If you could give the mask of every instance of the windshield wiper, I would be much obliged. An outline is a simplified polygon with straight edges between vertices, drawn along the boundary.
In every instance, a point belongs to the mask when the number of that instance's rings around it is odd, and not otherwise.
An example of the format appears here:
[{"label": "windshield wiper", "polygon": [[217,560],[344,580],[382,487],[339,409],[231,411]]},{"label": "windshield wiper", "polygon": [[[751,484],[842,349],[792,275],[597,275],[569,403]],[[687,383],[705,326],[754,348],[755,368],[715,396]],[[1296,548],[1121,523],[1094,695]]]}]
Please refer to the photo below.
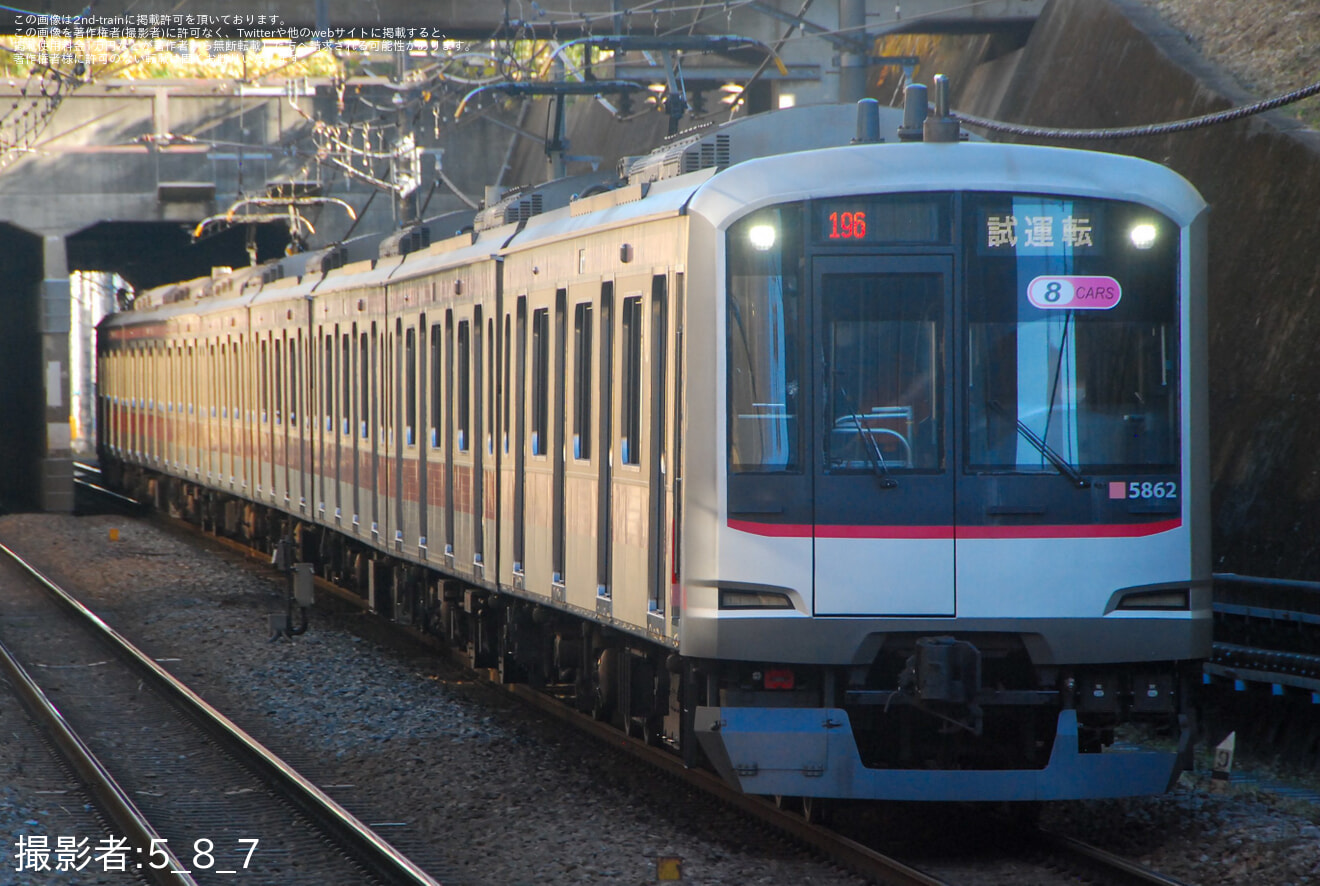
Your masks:
[{"label": "windshield wiper", "polygon": [[988,404],[994,411],[1014,421],[1019,434],[1025,439],[1064,476],[1078,489],[1090,488],[1091,483],[1081,473],[1034,432],[1020,419],[1010,413],[996,400],[991,400]]},{"label": "windshield wiper", "polygon": [[[879,479],[881,487],[887,489],[897,488],[898,484],[896,480],[890,476],[886,462],[878,444],[873,435],[865,429],[861,423],[856,404],[851,399],[841,382],[836,380],[835,385],[844,400],[844,405],[849,411],[859,436],[865,439],[870,444],[863,446],[875,475]],[[835,376],[843,373],[836,371]]]}]

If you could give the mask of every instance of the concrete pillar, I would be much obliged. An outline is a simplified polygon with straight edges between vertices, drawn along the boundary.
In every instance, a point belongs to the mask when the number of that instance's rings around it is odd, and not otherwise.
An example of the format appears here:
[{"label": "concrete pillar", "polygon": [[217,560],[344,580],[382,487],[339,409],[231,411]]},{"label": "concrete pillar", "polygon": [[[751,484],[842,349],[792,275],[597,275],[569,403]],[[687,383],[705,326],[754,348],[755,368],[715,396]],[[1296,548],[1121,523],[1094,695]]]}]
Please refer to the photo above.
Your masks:
[{"label": "concrete pillar", "polygon": [[70,409],[70,343],[71,291],[65,238],[61,235],[46,235],[43,239],[43,278],[41,286],[41,324],[46,438],[42,469],[41,506],[47,512],[72,512],[74,505]]},{"label": "concrete pillar", "polygon": [[840,52],[839,102],[852,104],[866,97],[867,73],[870,51],[870,41],[866,35],[866,0],[839,0],[839,27],[842,36],[859,44],[862,52],[846,51]]}]

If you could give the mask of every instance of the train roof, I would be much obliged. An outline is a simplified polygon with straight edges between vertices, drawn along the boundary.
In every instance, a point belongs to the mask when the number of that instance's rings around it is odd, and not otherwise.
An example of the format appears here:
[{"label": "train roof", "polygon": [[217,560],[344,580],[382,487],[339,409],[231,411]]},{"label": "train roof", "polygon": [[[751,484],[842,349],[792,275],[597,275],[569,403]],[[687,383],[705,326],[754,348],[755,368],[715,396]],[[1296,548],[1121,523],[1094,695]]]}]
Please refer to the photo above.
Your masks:
[{"label": "train roof", "polygon": [[[159,287],[142,294],[134,304],[138,312],[149,308],[156,319],[195,310],[204,298],[208,312],[233,301],[235,307],[313,295],[328,288],[349,289],[387,284],[405,274],[433,273],[478,262],[533,243],[552,242],[604,226],[640,223],[693,211],[720,228],[764,204],[838,194],[958,190],[1034,193],[1062,192],[1145,203],[1184,225],[1206,208],[1193,186],[1167,168],[1131,157],[1079,150],[974,142],[896,144],[903,112],[870,104],[866,112],[879,115],[882,146],[853,144],[862,129],[859,108],[851,105],[808,106],[751,116],[678,134],[647,156],[623,158],[616,173],[598,172],[505,192],[485,210],[450,212],[386,236],[371,235],[250,268],[216,269],[210,277]],[[130,314],[107,317],[109,325],[135,322]],[[768,194],[766,182],[777,184]]]},{"label": "train roof", "polygon": [[[1137,202],[1153,207],[1180,224],[1190,223],[1207,205],[1189,181],[1162,165],[1129,156],[1058,148],[981,142],[937,144],[912,143],[885,146],[881,153],[865,146],[845,147],[830,151],[757,158],[726,170],[696,191],[688,208],[721,226],[763,205],[810,198],[863,193],[966,191],[1033,193],[1060,193]],[[766,194],[765,181],[781,183],[772,194]]]}]

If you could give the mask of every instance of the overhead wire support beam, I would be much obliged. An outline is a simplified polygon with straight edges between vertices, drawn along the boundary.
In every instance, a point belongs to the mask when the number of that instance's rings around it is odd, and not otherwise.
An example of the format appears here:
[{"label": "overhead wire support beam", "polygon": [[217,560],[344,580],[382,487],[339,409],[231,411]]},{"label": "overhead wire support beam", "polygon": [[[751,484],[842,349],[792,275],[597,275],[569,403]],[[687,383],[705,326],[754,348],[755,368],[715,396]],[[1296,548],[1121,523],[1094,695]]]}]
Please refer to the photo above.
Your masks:
[{"label": "overhead wire support beam", "polygon": [[607,92],[627,92],[642,91],[646,89],[645,85],[631,81],[617,80],[595,80],[591,81],[511,82],[483,85],[472,90],[463,97],[455,112],[455,121],[461,116],[470,100],[480,93],[488,91],[499,91],[511,96],[541,96],[594,95]]},{"label": "overhead wire support beam", "polygon": [[619,52],[641,51],[692,52],[727,55],[750,49],[762,50],[769,59],[773,61],[781,76],[787,76],[787,69],[775,50],[759,40],[733,35],[602,35],[579,38],[564,43],[555,50],[552,57],[557,57],[570,47],[582,45]]},{"label": "overhead wire support beam", "polygon": [[750,0],[749,7],[767,16],[800,28],[805,32],[821,38],[841,50],[865,54],[869,53],[870,47],[866,40],[836,32],[808,20],[801,14],[795,15],[785,12],[762,0]]}]

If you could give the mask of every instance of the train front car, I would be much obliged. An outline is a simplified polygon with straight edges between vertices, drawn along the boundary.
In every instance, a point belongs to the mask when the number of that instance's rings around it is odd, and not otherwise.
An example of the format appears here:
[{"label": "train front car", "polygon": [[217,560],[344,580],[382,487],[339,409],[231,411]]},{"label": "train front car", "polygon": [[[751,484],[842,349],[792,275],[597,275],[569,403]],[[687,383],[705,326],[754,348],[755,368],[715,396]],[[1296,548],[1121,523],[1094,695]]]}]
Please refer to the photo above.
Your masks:
[{"label": "train front car", "polygon": [[692,424],[708,420],[714,435],[689,434],[682,654],[706,662],[706,703],[695,711],[695,734],[724,777],[754,794],[857,799],[1026,801],[1162,793],[1181,769],[1181,754],[1118,749],[1114,729],[1129,721],[1153,721],[1190,748],[1189,688],[1211,645],[1204,294],[1204,202],[1182,178],[1158,165],[1115,155],[1023,146],[956,143],[858,146],[753,160],[716,175],[695,194],[690,207],[694,269],[709,269],[713,287],[691,320],[692,375],[716,380],[689,390]]}]

